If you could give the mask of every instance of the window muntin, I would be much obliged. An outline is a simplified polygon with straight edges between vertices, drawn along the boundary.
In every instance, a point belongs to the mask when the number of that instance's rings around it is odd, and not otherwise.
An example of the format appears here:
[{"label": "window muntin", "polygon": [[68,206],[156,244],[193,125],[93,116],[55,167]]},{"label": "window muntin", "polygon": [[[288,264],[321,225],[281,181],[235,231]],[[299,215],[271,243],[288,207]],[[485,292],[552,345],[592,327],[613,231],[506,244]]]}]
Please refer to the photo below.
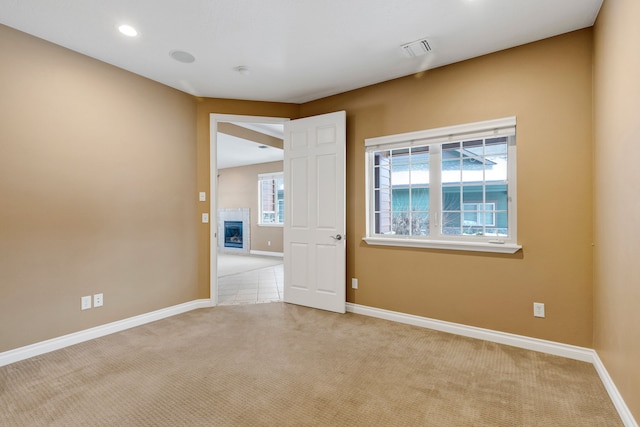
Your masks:
[{"label": "window muntin", "polygon": [[275,174],[263,174],[259,175],[259,225],[284,225],[284,182],[283,173],[277,173]]},{"label": "window muntin", "polygon": [[[366,140],[367,150],[369,192],[367,236],[376,238],[468,242],[505,243],[516,245],[515,201],[515,117],[499,120],[370,139]],[[457,136],[456,130],[462,130]]]}]

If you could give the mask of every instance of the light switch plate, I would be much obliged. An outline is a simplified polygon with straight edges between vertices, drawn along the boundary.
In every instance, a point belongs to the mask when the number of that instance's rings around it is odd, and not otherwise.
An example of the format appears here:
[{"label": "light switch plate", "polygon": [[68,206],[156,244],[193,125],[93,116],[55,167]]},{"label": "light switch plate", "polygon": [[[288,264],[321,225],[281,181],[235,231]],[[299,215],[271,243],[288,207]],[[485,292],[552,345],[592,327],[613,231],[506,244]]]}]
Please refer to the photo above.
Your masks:
[{"label": "light switch plate", "polygon": [[545,317],[545,307],[544,303],[540,303],[534,302],[534,317],[538,317],[543,318]]},{"label": "light switch plate", "polygon": [[202,213],[202,223],[208,223],[209,221],[209,214],[207,213]]},{"label": "light switch plate", "polygon": [[92,305],[92,300],[91,296],[84,296],[82,297],[81,298],[81,310],[91,309]]},{"label": "light switch plate", "polygon": [[199,192],[199,201],[203,202],[206,201],[206,192]]}]

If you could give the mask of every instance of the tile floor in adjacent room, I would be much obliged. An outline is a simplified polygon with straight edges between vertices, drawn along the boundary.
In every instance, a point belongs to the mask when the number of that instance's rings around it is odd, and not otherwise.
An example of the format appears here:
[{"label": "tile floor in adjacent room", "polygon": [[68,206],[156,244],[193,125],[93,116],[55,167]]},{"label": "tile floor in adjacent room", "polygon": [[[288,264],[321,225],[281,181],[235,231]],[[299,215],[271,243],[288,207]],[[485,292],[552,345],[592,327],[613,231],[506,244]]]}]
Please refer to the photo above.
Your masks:
[{"label": "tile floor in adjacent room", "polygon": [[283,264],[225,276],[218,279],[218,301],[219,305],[247,304],[282,301],[284,280]]}]

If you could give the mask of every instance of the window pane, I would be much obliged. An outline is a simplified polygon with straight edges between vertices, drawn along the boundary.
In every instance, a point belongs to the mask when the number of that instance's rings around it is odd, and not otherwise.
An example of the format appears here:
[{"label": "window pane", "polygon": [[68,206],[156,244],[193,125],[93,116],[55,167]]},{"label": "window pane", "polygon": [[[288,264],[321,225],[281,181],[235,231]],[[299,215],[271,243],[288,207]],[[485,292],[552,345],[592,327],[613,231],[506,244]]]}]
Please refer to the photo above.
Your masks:
[{"label": "window pane", "polygon": [[259,217],[259,223],[264,224],[282,224],[284,221],[284,179],[281,174],[260,178],[259,179],[260,196],[259,207],[260,212]]},{"label": "window pane", "polygon": [[487,138],[485,141],[485,155],[504,154],[506,155],[507,151],[507,137],[500,137],[496,138]]},{"label": "window pane", "polygon": [[375,198],[374,207],[375,211],[382,211],[391,210],[391,190],[387,188],[388,189],[383,189],[375,190],[374,194]]},{"label": "window pane", "polygon": [[442,211],[459,211],[461,207],[460,206],[460,187],[447,187],[443,188],[442,201]]},{"label": "window pane", "polygon": [[408,164],[410,160],[410,149],[408,148],[404,148],[402,149],[398,149],[392,150],[392,157],[391,161],[393,165]]},{"label": "window pane", "polygon": [[411,156],[411,161],[414,163],[424,163],[430,161],[429,148],[428,146],[424,146],[422,147],[413,147],[411,150],[412,158]]},{"label": "window pane", "polygon": [[495,217],[496,225],[495,231],[496,235],[501,236],[508,236],[508,216],[506,211],[497,211]]},{"label": "window pane", "polygon": [[388,165],[390,161],[390,151],[386,150],[388,151],[379,151],[374,153],[374,163],[376,166],[381,165]]},{"label": "window pane", "polygon": [[474,203],[463,203],[463,225],[468,226],[479,225],[480,219],[479,220],[478,204]]},{"label": "window pane", "polygon": [[442,160],[442,183],[457,183],[461,182],[461,163],[459,159],[457,160]]},{"label": "window pane", "polygon": [[475,185],[471,186],[465,186],[462,188],[463,194],[463,203],[482,203],[484,198],[483,195],[483,187],[480,185]]},{"label": "window pane", "polygon": [[412,235],[421,236],[429,236],[429,216],[428,212],[412,212]]},{"label": "window pane", "polygon": [[495,210],[502,210],[506,211],[508,208],[508,203],[507,184],[487,184],[485,188],[485,192],[486,194],[485,198],[486,202],[495,203]]},{"label": "window pane", "polygon": [[263,221],[261,222],[266,223],[274,223],[275,221],[275,212],[263,212],[263,216],[262,217]]},{"label": "window pane", "polygon": [[390,234],[392,230],[391,229],[391,211],[385,211],[383,212],[379,212],[375,213],[375,233],[380,234]]},{"label": "window pane", "polygon": [[409,188],[401,188],[392,190],[392,209],[395,213],[395,211],[409,211],[410,209]]},{"label": "window pane", "polygon": [[409,235],[410,230],[409,217],[409,212],[394,212],[392,219],[392,230],[395,234],[400,235]]},{"label": "window pane", "polygon": [[411,188],[411,211],[429,211],[429,188]]},{"label": "window pane", "polygon": [[374,184],[375,188],[390,187],[391,185],[391,172],[389,168],[380,167],[376,167],[374,173]]},{"label": "window pane", "polygon": [[461,214],[458,212],[444,212],[442,219],[442,228],[443,234],[448,235],[459,235],[462,233],[461,228]]},{"label": "window pane", "polygon": [[461,147],[459,141],[454,143],[442,144],[442,158],[443,160],[460,158],[461,154]]},{"label": "window pane", "polygon": [[396,186],[408,186],[410,182],[409,179],[409,169],[410,167],[408,163],[402,164],[397,164],[393,163],[391,173],[391,185],[395,187]]},{"label": "window pane", "polygon": [[507,154],[500,154],[498,155],[490,155],[485,158],[485,181],[501,181],[503,182],[507,180]]},{"label": "window pane", "polygon": [[420,185],[429,184],[429,163],[411,163],[410,179],[411,185]]},{"label": "window pane", "polygon": [[483,156],[483,139],[477,140],[465,141],[462,143],[463,151],[463,156]]},{"label": "window pane", "polygon": [[469,183],[482,182],[484,179],[484,165],[482,157],[474,158],[465,157],[462,162],[462,182]]}]

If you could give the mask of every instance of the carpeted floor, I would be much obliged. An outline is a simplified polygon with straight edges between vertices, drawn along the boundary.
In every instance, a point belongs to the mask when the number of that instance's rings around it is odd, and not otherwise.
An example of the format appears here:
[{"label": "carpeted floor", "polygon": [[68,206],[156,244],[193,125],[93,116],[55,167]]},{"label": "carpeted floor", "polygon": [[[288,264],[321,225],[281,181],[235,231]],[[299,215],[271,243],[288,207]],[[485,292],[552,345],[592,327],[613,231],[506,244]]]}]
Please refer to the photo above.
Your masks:
[{"label": "carpeted floor", "polygon": [[353,314],[342,315],[282,303],[228,306],[193,311],[0,368],[0,426],[511,426],[618,426],[622,424],[592,365],[586,363]]}]

